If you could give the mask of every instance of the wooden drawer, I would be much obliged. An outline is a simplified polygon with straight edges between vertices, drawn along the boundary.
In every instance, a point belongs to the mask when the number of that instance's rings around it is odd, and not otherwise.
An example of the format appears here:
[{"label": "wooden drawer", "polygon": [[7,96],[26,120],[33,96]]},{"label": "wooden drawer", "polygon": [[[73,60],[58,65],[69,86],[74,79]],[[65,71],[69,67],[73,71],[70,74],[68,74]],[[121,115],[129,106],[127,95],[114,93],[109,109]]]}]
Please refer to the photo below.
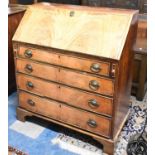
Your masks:
[{"label": "wooden drawer", "polygon": [[37,63],[35,62],[22,59],[16,59],[16,71],[19,72],[27,74],[34,76],[35,76],[45,79],[54,81],[58,82],[59,69],[58,67],[50,66],[52,65],[47,65],[39,63]]},{"label": "wooden drawer", "polygon": [[[52,99],[67,103],[67,104],[80,108],[93,112],[98,113],[103,115],[112,116],[113,104],[113,100],[110,98],[83,91],[77,89],[64,86],[63,85],[45,81],[33,77],[27,76],[20,74],[18,74],[17,77],[17,84],[19,89],[31,92],[43,97],[51,98]],[[27,86],[27,82],[31,82],[33,86],[32,88],[31,88]]]},{"label": "wooden drawer", "polygon": [[22,59],[17,59],[16,63],[16,67],[18,72],[24,73],[42,78],[52,81],[64,84],[70,86],[86,90],[110,96],[112,96],[114,91],[114,87],[113,80],[95,76],[82,73],[83,72],[76,72],[71,70],[44,64],[38,63],[35,62]]},{"label": "wooden drawer", "polygon": [[[20,92],[19,95],[19,99],[20,107],[21,107],[33,112],[42,114],[43,115],[62,121],[66,123],[83,129],[100,135],[103,136],[109,137],[110,135],[111,123],[111,119],[88,112],[71,107],[64,104],[63,104],[50,100],[26,93],[22,92]],[[65,114],[64,112],[65,110]]]},{"label": "wooden drawer", "polygon": [[[24,58],[26,58],[42,62],[47,62],[45,63],[53,64],[57,65],[74,69],[83,71],[106,76],[109,76],[110,68],[110,63],[87,59],[75,57],[73,56],[65,55],[58,53],[59,51],[55,49],[48,51],[40,49],[37,49],[29,47],[24,46],[20,46],[18,52],[18,56]],[[26,54],[27,53],[29,54]]]}]

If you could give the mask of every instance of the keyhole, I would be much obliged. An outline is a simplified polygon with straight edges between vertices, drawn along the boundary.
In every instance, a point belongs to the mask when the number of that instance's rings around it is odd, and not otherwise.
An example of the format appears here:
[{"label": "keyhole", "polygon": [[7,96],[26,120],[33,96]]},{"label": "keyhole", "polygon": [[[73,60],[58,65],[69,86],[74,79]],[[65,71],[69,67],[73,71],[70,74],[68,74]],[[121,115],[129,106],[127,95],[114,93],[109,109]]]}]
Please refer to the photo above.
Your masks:
[{"label": "keyhole", "polygon": [[75,13],[74,11],[70,11],[70,17],[73,17]]}]

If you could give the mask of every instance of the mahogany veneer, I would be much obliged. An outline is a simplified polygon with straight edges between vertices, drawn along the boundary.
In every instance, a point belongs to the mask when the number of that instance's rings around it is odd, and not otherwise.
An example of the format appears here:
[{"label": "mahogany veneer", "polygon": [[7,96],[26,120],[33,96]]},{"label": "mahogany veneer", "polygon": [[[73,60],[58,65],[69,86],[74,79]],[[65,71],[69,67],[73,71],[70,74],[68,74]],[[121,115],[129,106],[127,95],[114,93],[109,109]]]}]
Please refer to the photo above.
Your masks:
[{"label": "mahogany veneer", "polygon": [[42,4],[36,4],[29,7],[20,24],[13,39],[15,61],[16,65],[16,78],[19,97],[19,105],[17,109],[17,118],[22,121],[25,121],[26,116],[36,116],[45,119],[88,135],[101,142],[104,146],[104,152],[112,155],[114,151],[115,142],[128,116],[128,111],[131,86],[132,72],[132,65],[133,55],[132,46],[134,42],[137,28],[137,11],[129,10],[124,10],[105,8],[93,8],[81,6],[61,5],[44,3]]}]

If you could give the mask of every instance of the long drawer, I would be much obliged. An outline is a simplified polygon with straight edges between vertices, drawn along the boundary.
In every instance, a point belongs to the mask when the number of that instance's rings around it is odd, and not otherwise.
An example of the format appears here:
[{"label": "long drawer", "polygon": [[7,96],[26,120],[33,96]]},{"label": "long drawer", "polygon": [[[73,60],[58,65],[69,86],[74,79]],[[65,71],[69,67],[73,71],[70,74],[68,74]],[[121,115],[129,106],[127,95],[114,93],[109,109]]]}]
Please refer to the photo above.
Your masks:
[{"label": "long drawer", "polygon": [[58,51],[60,50],[52,49],[50,51],[39,49],[36,48],[36,49],[32,47],[20,46],[17,55],[20,57],[34,60],[42,62],[47,62],[45,63],[53,64],[66,67],[71,68],[78,70],[89,72],[95,74],[103,75],[105,76],[109,76],[110,68],[110,63],[108,62],[99,61],[88,59],[87,59],[80,57],[69,56],[64,54],[60,54]]},{"label": "long drawer", "polygon": [[47,80],[48,80],[60,83],[70,86],[86,90],[98,93],[100,94],[112,96],[114,91],[114,86],[113,81],[114,80],[101,77],[99,77],[82,73],[83,72],[76,72],[71,70],[44,64],[42,63],[37,63],[32,61],[21,59],[17,59],[16,61],[16,65],[17,71],[23,73],[46,79]]},{"label": "long drawer", "polygon": [[44,115],[71,125],[75,126],[94,133],[99,134],[99,135],[108,137],[110,136],[111,126],[111,119],[98,115],[88,112],[71,107],[61,103],[46,99],[27,93],[23,92],[20,92],[19,95],[19,106],[26,109],[27,110]]},{"label": "long drawer", "polygon": [[113,101],[112,98],[106,97],[99,95],[83,91],[77,89],[64,86],[65,85],[58,84],[51,82],[47,82],[47,81],[32,77],[21,74],[17,74],[17,85],[19,89],[31,92],[39,95],[40,96],[49,98],[63,102],[64,102],[70,105],[80,108],[93,112],[103,115],[112,116],[113,105]]}]

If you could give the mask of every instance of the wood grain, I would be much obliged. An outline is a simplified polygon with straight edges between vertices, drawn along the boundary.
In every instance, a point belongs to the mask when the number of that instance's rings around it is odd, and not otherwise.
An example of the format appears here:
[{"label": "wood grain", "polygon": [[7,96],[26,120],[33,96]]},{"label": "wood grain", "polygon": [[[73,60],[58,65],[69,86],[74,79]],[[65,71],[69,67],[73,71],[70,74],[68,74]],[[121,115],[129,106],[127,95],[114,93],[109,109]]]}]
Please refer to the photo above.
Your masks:
[{"label": "wood grain", "polygon": [[20,25],[17,30],[13,39],[15,41],[30,43],[43,46],[56,48],[81,53],[85,53],[90,55],[94,55],[102,57],[111,58],[118,60],[120,59],[123,47],[125,43],[127,35],[133,15],[137,12],[135,11],[118,11],[114,9],[94,9],[90,10],[89,7],[81,7],[66,5],[49,5],[45,3],[41,5],[33,5],[29,7]]},{"label": "wood grain", "polygon": [[[29,59],[41,62],[45,62],[51,64],[53,64],[61,66],[70,68],[75,69],[82,71],[90,72],[91,73],[100,75],[109,76],[110,68],[110,63],[105,61],[106,62],[92,59],[85,59],[82,57],[74,57],[72,54],[71,56],[63,54],[60,53],[60,50],[52,49],[51,48],[48,52],[47,49],[39,49],[38,47],[34,48],[34,46],[23,46],[25,45],[21,46],[20,45],[17,56],[19,57],[26,58],[25,53],[26,50],[30,50],[32,53],[32,57],[30,58]],[[95,72],[91,70],[91,66],[94,64],[99,64],[100,66],[100,70],[99,72]]]},{"label": "wood grain", "polygon": [[[19,92],[19,98],[20,106],[24,108],[33,112],[39,113],[49,117],[52,117],[53,119],[57,119],[62,121],[68,124],[70,124],[91,132],[93,132],[97,134],[104,135],[108,137],[110,133],[110,129],[111,125],[110,119],[97,115],[95,115],[91,113],[80,110],[78,110],[75,108],[70,107],[63,104],[57,103],[59,102],[52,101],[42,98],[40,98],[30,94],[21,92],[20,94]],[[87,123],[90,119],[94,121],[96,121],[97,125],[96,127],[92,127],[87,124]],[[34,103],[35,105],[33,106],[28,104],[27,101],[31,99]],[[64,112],[65,110],[65,114]]]},{"label": "wood grain", "polygon": [[114,151],[114,149],[115,141],[112,140],[106,137],[103,137],[99,135],[94,134],[88,131],[86,131],[84,130],[73,126],[53,119],[39,114],[26,110],[20,107],[17,107],[18,120],[25,122],[23,121],[25,121],[27,116],[32,117],[32,116],[36,116],[37,117],[45,120],[48,121],[58,124],[64,127],[66,127],[70,129],[74,130],[81,133],[82,134],[84,134],[90,136],[94,139],[98,141],[102,144],[104,149],[102,150],[109,155],[113,155]]},{"label": "wood grain", "polygon": [[[110,98],[105,97],[103,96],[97,95],[83,91],[77,89],[66,87],[65,86],[53,83],[51,83],[35,78],[34,78],[27,76],[21,75],[19,74],[17,78],[17,82],[18,86],[19,89],[31,92],[43,97],[51,98],[52,99],[67,103],[67,104],[87,110],[104,115],[111,116],[112,116],[113,102],[114,101]],[[89,100],[93,100],[92,99],[97,101],[99,105],[99,107],[95,108],[90,107],[88,103]],[[33,89],[28,88],[26,85],[27,81],[29,81],[33,83],[34,87]],[[75,99],[76,97],[76,101]]]},{"label": "wood grain", "polygon": [[[70,128],[91,136],[106,146],[105,152],[112,155],[114,151],[114,146],[118,136],[124,123],[127,118],[130,94],[132,73],[132,66],[133,54],[132,47],[136,36],[137,24],[137,11],[103,8],[97,8],[44,3],[31,6],[26,13],[14,37],[14,50],[16,62],[17,83],[19,93],[24,92],[20,98],[20,105],[17,109],[17,118],[25,122],[25,116],[36,116]],[[109,64],[108,68],[102,69],[106,72],[94,73],[90,72],[90,65],[95,62],[102,66]],[[28,106],[26,102],[28,98],[35,100],[36,105],[32,107]],[[29,57],[25,57],[25,51],[27,47],[32,52]],[[93,99],[96,102],[91,102],[91,107],[89,101]],[[34,105],[30,100],[28,104]],[[28,71],[24,69],[28,65],[28,67]],[[92,104],[99,107],[92,107]]]},{"label": "wood grain", "polygon": [[[98,77],[91,75],[86,74],[79,72],[72,71],[67,69],[64,69],[60,67],[57,67],[49,65],[38,63],[35,62],[22,59],[17,59],[16,61],[17,71],[23,73],[27,74],[41,78],[56,82],[64,84],[70,86],[74,87],[79,88],[93,92],[99,93],[100,94],[112,96],[113,95],[114,87],[114,81],[110,79]],[[95,90],[90,87],[90,82],[93,81],[93,80],[99,83],[99,88]],[[29,65],[32,67],[32,72],[25,70],[25,68],[28,64]]]},{"label": "wood grain", "polygon": [[119,63],[119,71],[118,75],[116,79],[115,86],[115,91],[116,93],[114,98],[115,102],[114,106],[115,106],[113,125],[113,138],[123,126],[122,122],[123,122],[125,117],[128,115],[129,107],[131,103],[130,102],[131,87],[132,81],[132,73],[133,65],[134,55],[132,47],[133,43],[134,44],[136,37],[137,25],[138,27],[137,19],[137,15],[135,15],[132,22],[128,35],[123,51],[120,62]]}]

